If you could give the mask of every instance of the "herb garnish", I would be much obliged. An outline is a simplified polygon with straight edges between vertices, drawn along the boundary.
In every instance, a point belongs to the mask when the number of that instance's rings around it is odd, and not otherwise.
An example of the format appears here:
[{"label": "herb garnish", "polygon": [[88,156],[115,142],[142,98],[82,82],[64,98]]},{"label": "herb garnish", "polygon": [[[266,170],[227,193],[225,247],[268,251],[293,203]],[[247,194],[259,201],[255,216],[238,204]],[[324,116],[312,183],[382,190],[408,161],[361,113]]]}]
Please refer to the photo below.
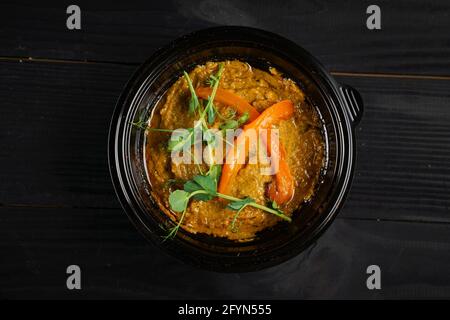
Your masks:
[{"label": "herb garnish", "polygon": [[193,131],[194,133],[194,128],[189,128],[187,129],[179,132],[179,134],[173,135],[172,134],[171,138],[168,143],[168,151],[181,151],[186,144],[192,145],[194,142],[194,138]]},{"label": "herb garnish", "polygon": [[233,119],[228,120],[221,124],[219,128],[222,130],[231,129],[235,129],[239,127],[247,122],[249,118],[249,114],[250,113],[246,112],[240,116],[237,120]]},{"label": "herb garnish", "polygon": [[[210,170],[207,175],[198,175],[184,184],[183,190],[177,190],[171,193],[169,197],[169,203],[172,210],[176,212],[182,212],[182,215],[177,225],[171,229],[167,238],[173,237],[181,225],[190,199],[202,201],[208,201],[216,197],[222,198],[231,202],[226,207],[237,212],[233,219],[231,226],[235,231],[235,223],[239,214],[245,207],[250,206],[257,208],[275,215],[280,218],[291,223],[291,218],[285,215],[282,211],[277,208],[272,208],[256,203],[254,199],[248,197],[241,199],[217,192],[217,186],[221,170],[217,169]],[[220,168],[219,166],[215,165],[210,168]]]},{"label": "herb garnish", "polygon": [[199,101],[194,89],[193,86],[192,82],[187,72],[185,71],[183,71],[184,76],[188,84],[189,89],[191,94],[191,97],[189,103],[189,113],[191,114],[195,112],[199,107]]},{"label": "herb garnish", "polygon": [[216,75],[211,75],[208,82],[212,89],[211,96],[206,100],[208,101],[206,106],[204,112],[206,112],[208,116],[208,123],[211,124],[214,122],[216,113],[217,111],[213,103],[217,90],[223,71],[224,66],[222,62],[219,66],[219,67],[218,71]]},{"label": "herb garnish", "polygon": [[156,131],[159,132],[168,132],[170,133],[176,130],[171,129],[153,128],[149,127],[149,126],[148,122],[142,119],[142,116],[141,119],[135,122],[131,122],[131,126],[132,125],[142,130]]}]

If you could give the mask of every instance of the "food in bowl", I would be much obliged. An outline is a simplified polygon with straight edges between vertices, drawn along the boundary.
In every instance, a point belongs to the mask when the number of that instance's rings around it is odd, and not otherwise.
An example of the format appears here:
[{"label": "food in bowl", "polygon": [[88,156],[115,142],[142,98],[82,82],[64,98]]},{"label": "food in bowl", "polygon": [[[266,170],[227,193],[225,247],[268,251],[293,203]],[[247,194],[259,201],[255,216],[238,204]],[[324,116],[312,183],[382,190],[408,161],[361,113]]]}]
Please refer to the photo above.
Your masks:
[{"label": "food in bowl", "polygon": [[[316,59],[297,44],[270,32],[252,28],[227,26],[200,30],[175,40],[151,56],[131,77],[119,98],[111,120],[108,149],[109,167],[113,184],[119,200],[130,220],[147,239],[183,262],[206,269],[222,272],[243,272],[254,271],[276,265],[293,257],[308,248],[330,226],[342,207],[349,191],[354,171],[356,150],[355,129],[363,116],[363,102],[360,95],[354,88],[336,81]],[[208,126],[212,127],[208,120],[217,120],[218,114],[214,111],[222,109],[220,98],[227,105],[232,101],[236,109],[250,104],[261,116],[267,109],[291,112],[291,105],[295,107],[293,115],[313,105],[322,121],[316,121],[317,131],[321,131],[323,169],[317,181],[306,204],[298,200],[296,191],[290,200],[284,203],[271,201],[270,193],[286,199],[290,194],[287,187],[293,180],[298,187],[288,155],[286,160],[293,179],[276,180],[290,175],[273,175],[265,185],[261,190],[264,194],[264,201],[224,194],[219,195],[219,182],[211,176],[218,176],[218,168],[226,171],[224,162],[210,170],[208,165],[199,164],[204,175],[196,175],[189,180],[178,179],[172,171],[172,153],[189,135],[173,140],[175,125],[162,127],[161,112],[170,88],[182,75],[182,70],[192,71],[209,60],[221,61],[237,59],[247,62],[254,68],[271,74],[270,65],[283,72],[278,76],[293,79],[304,94],[304,104],[287,103],[281,98],[275,100],[282,105],[275,108],[252,106],[262,100],[258,97],[246,101],[238,95],[245,93],[245,88],[225,89],[222,82],[226,77],[228,67],[225,62],[223,69],[224,76],[217,87],[227,92],[212,100],[214,107],[204,117]],[[223,214],[218,212],[217,225],[209,223],[217,216],[212,214],[196,225],[191,220],[205,212],[192,213],[190,207],[204,205],[211,201],[219,201],[221,209],[230,205],[228,212],[233,218],[229,224],[221,228]],[[274,227],[263,224],[247,224],[239,208],[252,211],[256,204],[263,208],[257,215],[259,220],[264,214],[264,221],[273,219]],[[199,109],[185,83],[183,101],[184,107],[178,117],[185,117],[193,107],[196,120],[199,116]],[[159,144],[171,155],[149,164],[152,139],[154,148]],[[233,127],[237,122],[242,130],[253,121],[237,112],[225,126]],[[239,164],[237,173],[229,169],[229,185],[234,185],[249,163]],[[211,96],[215,80],[208,73],[205,77],[213,82],[199,84],[195,79],[192,89],[207,88]],[[208,105],[208,100],[198,95],[202,110]],[[166,184],[154,179],[158,172],[162,172]],[[273,128],[278,129],[290,118],[274,123]],[[298,210],[288,212],[294,201],[299,202]],[[286,151],[289,143],[281,136],[281,144]],[[227,118],[234,114],[224,110],[223,118]],[[220,63],[211,72],[216,77]],[[199,197],[212,198],[201,203]],[[177,168],[191,168],[196,166],[182,165]],[[235,215],[235,232],[231,231]],[[163,169],[152,173],[156,166]],[[173,239],[165,241],[169,233]],[[256,230],[244,233],[246,228]],[[157,131],[168,127],[167,132]],[[222,199],[224,195],[232,200]]]},{"label": "food in bowl", "polygon": [[[325,159],[325,147],[322,122],[314,106],[310,104],[304,93],[294,81],[284,77],[275,67],[266,71],[258,69],[243,61],[234,60],[230,61],[211,61],[195,67],[175,81],[155,107],[149,120],[134,124],[146,128],[145,159],[147,176],[152,189],[152,196],[164,214],[174,222],[174,227],[168,233],[168,238],[175,236],[180,227],[191,233],[200,233],[242,242],[254,239],[257,233],[274,226],[279,222],[290,223],[293,212],[311,199],[320,182]],[[203,136],[196,141],[197,132]]]}]

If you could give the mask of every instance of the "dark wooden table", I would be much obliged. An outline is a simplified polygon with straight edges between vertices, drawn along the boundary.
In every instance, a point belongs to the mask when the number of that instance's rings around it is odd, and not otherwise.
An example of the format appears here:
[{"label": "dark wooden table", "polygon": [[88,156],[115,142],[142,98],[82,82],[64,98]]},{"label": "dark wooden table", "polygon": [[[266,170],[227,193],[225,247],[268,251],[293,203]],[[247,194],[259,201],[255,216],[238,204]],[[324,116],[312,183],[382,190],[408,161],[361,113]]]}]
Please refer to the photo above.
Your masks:
[{"label": "dark wooden table", "polygon": [[[1,1],[0,10],[0,298],[390,298],[450,297],[450,2],[444,1],[375,1],[382,9],[382,30],[371,31],[366,28],[366,8],[372,1],[276,1],[209,0],[201,1],[167,0],[155,5],[152,1],[118,4],[107,2],[97,4],[77,2],[82,12],[82,30],[71,31],[66,28],[66,8],[70,3],[44,4],[33,1]],[[161,46],[180,35],[202,28],[217,25],[247,25],[273,31],[298,43],[322,61],[340,82],[352,85],[361,92],[365,103],[365,115],[357,130],[358,151],[354,181],[345,206],[327,232],[307,251],[282,265],[259,272],[246,274],[219,274],[200,270],[184,265],[144,240],[128,220],[116,199],[109,177],[106,152],[109,121],[117,98],[135,68]],[[82,270],[82,291],[69,291],[66,287],[66,266],[78,264]],[[366,267],[372,264],[380,265],[382,273],[382,290],[366,289]]]}]

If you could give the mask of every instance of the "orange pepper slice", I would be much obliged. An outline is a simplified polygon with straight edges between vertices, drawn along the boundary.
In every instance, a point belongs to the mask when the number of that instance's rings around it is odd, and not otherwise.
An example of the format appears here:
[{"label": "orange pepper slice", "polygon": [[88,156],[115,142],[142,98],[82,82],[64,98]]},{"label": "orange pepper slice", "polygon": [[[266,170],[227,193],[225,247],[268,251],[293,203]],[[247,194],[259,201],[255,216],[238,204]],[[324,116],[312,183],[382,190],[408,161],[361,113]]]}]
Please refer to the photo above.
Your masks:
[{"label": "orange pepper slice", "polygon": [[[250,121],[254,120],[259,116],[259,112],[248,102],[237,95],[230,91],[218,88],[215,96],[214,101],[216,101],[235,108],[238,113],[241,114],[248,112]],[[208,99],[212,92],[212,88],[208,87],[200,87],[195,90],[198,97],[204,99]]]},{"label": "orange pepper slice", "polygon": [[[262,112],[255,120],[244,126],[244,130],[238,137],[234,145],[234,149],[229,151],[225,163],[222,168],[222,172],[218,188],[218,193],[229,194],[232,180],[236,177],[239,171],[244,165],[242,157],[246,156],[248,152],[247,144],[249,130],[270,129],[271,126],[277,124],[282,120],[286,120],[290,118],[294,112],[294,104],[289,100],[284,100],[273,105]],[[280,204],[287,202],[291,199],[294,191],[294,182],[288,165],[285,159],[285,154],[284,147],[280,145],[280,152],[272,152],[269,138],[266,144],[269,154],[273,153],[273,156],[278,157],[279,163],[279,169],[275,176],[275,185],[271,184],[268,191],[270,198]]]}]

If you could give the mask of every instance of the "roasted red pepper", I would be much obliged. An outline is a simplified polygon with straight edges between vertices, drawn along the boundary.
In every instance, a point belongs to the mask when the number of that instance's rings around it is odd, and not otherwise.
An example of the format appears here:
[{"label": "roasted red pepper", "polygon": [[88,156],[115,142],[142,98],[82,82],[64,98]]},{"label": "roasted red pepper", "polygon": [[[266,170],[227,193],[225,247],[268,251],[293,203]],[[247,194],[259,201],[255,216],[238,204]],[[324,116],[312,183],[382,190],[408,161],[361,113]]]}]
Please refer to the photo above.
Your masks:
[{"label": "roasted red pepper", "polygon": [[[246,101],[237,95],[230,91],[218,88],[215,96],[214,101],[233,107],[239,114],[243,114],[248,111],[250,121],[254,120],[259,116],[259,112],[250,104]],[[195,90],[198,97],[204,99],[208,99],[212,92],[212,88],[208,87],[200,87]]]},{"label": "roasted red pepper", "polygon": [[[244,130],[237,139],[234,145],[234,150],[231,149],[222,168],[222,173],[218,188],[218,192],[225,194],[229,194],[232,181],[236,176],[243,165],[242,157],[246,157],[248,150],[247,145],[248,133],[250,129],[256,130],[265,129],[270,129],[272,125],[278,124],[282,120],[286,120],[290,118],[294,112],[294,106],[290,100],[284,100],[273,105],[262,112],[255,120],[244,126]],[[270,198],[280,204],[287,202],[291,199],[294,191],[294,182],[288,165],[286,161],[284,147],[280,144],[279,152],[271,149],[270,137],[266,142],[268,154],[273,157],[277,157],[279,162],[279,167],[275,177],[275,184],[270,184],[268,192]]]}]

